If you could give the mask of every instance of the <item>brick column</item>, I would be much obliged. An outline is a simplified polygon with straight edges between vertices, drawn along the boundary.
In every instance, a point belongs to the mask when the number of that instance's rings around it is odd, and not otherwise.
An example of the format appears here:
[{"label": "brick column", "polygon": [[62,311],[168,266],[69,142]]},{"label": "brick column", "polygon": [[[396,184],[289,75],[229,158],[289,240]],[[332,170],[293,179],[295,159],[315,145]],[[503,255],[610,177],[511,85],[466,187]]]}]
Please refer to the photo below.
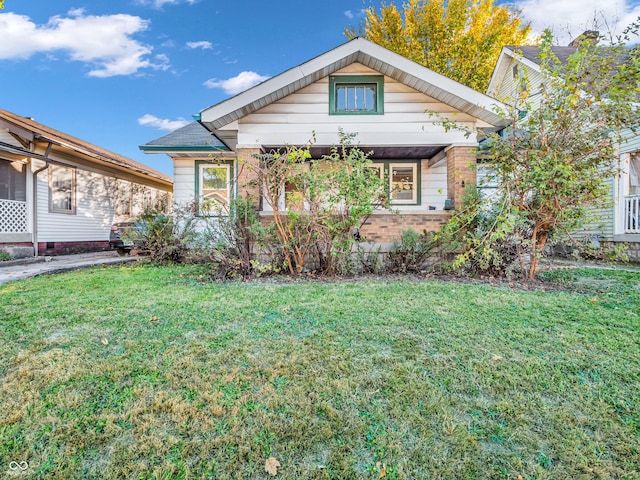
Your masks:
[{"label": "brick column", "polygon": [[251,181],[255,181],[255,174],[250,167],[253,165],[257,165],[259,161],[254,155],[258,155],[262,153],[260,146],[238,146],[237,150],[238,168],[237,189],[239,197],[244,197],[248,194],[252,196],[257,205],[259,201],[259,191],[256,185],[251,185]]},{"label": "brick column", "polygon": [[462,146],[452,146],[445,150],[447,158],[447,188],[448,196],[452,201],[454,208],[457,209],[461,206],[465,188],[471,184],[475,185],[476,181],[476,147]]}]

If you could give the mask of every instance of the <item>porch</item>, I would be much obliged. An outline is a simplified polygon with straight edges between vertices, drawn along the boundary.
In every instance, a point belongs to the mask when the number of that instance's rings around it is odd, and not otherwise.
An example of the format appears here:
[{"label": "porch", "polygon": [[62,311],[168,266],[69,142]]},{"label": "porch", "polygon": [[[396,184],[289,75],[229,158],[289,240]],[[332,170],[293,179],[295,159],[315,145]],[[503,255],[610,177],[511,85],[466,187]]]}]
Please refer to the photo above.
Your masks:
[{"label": "porch", "polygon": [[0,235],[7,234],[28,234],[28,213],[27,202],[14,200],[0,199]]}]

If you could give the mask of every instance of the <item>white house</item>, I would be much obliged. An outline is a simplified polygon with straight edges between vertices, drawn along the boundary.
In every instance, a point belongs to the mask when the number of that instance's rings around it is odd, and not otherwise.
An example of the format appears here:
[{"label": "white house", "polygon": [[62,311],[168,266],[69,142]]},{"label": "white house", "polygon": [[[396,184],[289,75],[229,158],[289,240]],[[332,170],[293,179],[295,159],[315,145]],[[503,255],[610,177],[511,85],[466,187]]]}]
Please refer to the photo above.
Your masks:
[{"label": "white house", "polygon": [[38,123],[34,120],[0,109],[0,249],[14,256],[49,255],[105,250],[109,248],[108,241],[112,224],[135,217],[147,207],[170,208],[172,201],[172,179],[139,163]]},{"label": "white house", "polygon": [[[617,178],[610,179],[610,207],[591,211],[593,221],[587,222],[582,230],[576,233],[577,237],[590,238],[594,243],[615,244],[621,242],[629,242],[628,252],[631,259],[640,261],[640,134],[628,131],[624,134],[626,141],[619,145],[619,156],[621,172]],[[546,80],[541,70],[538,46],[521,46],[519,47],[504,47],[496,65],[487,91],[488,95],[509,104],[514,102],[523,86],[521,82],[526,81],[526,88],[535,93]],[[552,46],[554,53],[560,62],[565,62],[568,57],[576,51],[576,46]],[[532,96],[532,108],[536,107],[535,96]],[[587,35],[592,32],[586,32],[582,35]]]},{"label": "white house", "polygon": [[[304,145],[315,135],[311,151],[313,158],[318,158],[339,142],[339,130],[357,134],[357,140],[364,151],[373,152],[372,159],[388,179],[392,202],[400,216],[381,211],[371,216],[361,232],[369,240],[384,243],[398,239],[401,231],[410,227],[418,231],[437,231],[449,216],[449,207],[458,205],[465,187],[475,181],[477,130],[502,126],[503,120],[493,111],[497,101],[380,46],[361,38],[356,38],[222,102],[205,109],[197,117],[198,122],[141,146],[146,153],[166,153],[174,160],[174,200],[179,206],[210,197],[229,198],[236,193],[231,181],[236,175],[239,163],[256,161],[254,155],[271,151],[287,145]],[[471,131],[468,137],[461,130],[444,128],[442,119],[452,120]],[[271,207],[263,202],[261,215],[269,217]],[[403,182],[401,194],[393,186]]]}]

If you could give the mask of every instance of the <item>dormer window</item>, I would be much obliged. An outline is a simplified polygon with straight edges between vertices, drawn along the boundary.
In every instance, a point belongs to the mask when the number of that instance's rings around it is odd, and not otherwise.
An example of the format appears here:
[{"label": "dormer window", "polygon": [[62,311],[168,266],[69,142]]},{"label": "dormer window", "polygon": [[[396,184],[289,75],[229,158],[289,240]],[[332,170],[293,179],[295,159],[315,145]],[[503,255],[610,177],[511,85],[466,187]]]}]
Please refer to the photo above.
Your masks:
[{"label": "dormer window", "polygon": [[330,77],[330,87],[329,98],[330,104],[329,113],[332,115],[350,115],[383,114],[383,76],[379,75],[364,75],[360,76],[334,76]]}]

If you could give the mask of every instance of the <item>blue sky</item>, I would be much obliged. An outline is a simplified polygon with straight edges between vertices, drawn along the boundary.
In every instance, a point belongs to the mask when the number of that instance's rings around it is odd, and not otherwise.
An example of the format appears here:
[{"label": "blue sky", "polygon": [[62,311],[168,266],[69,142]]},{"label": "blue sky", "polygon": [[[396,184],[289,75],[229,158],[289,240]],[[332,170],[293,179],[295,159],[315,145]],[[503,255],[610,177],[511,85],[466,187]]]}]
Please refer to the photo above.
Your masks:
[{"label": "blue sky", "polygon": [[[346,26],[359,24],[365,8],[381,6],[378,0],[326,0],[310,2],[287,0],[239,0],[233,1],[207,0],[5,0],[5,8],[0,11],[0,107],[20,115],[29,116],[44,124],[131,158],[170,175],[172,171],[171,160],[163,155],[145,155],[137,147],[191,121],[192,115],[256,83],[316,56],[347,41],[343,31]],[[539,32],[548,25],[549,19],[555,19],[554,29],[561,42],[569,35],[577,35],[597,22],[607,22],[613,29],[618,24],[625,25],[640,15],[640,0],[515,0],[524,17]]]}]

